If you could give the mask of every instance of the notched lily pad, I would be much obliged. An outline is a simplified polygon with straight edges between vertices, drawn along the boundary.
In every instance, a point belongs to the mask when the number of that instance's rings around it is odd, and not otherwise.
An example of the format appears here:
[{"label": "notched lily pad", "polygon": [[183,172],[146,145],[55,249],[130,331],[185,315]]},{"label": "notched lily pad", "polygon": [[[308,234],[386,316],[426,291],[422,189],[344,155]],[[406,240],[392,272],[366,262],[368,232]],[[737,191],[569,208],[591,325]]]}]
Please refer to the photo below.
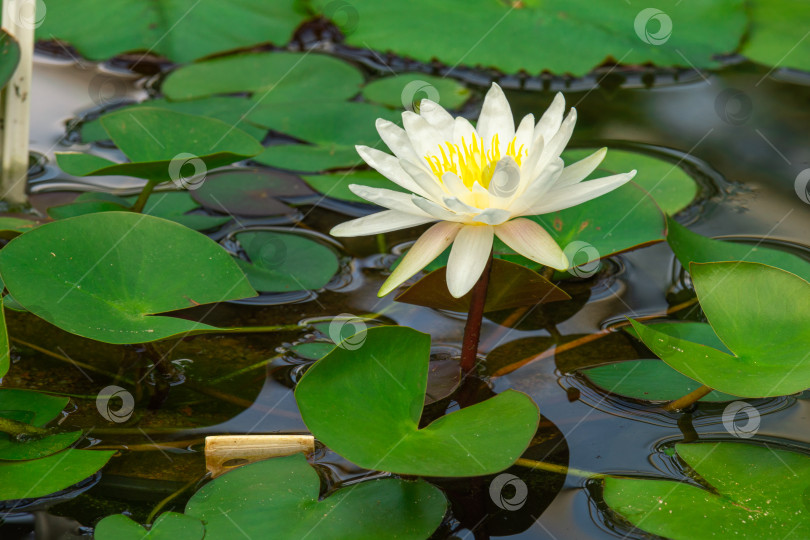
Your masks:
[{"label": "notched lily pad", "polygon": [[186,515],[174,512],[167,512],[160,515],[150,527],[146,529],[125,515],[119,514],[108,516],[103,519],[97,524],[93,535],[96,540],[202,540],[205,535],[205,526],[200,520]]}]

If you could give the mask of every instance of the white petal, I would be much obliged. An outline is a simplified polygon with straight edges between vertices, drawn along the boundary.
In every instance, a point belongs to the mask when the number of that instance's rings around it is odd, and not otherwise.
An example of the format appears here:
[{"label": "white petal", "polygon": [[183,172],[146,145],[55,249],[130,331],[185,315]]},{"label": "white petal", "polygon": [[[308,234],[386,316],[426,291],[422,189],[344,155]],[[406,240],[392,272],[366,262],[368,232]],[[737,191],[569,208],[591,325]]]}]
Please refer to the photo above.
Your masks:
[{"label": "white petal", "polygon": [[461,214],[477,214],[479,211],[479,209],[466,204],[459,199],[455,197],[444,197],[443,202],[446,207],[452,211]]},{"label": "white petal", "polygon": [[341,237],[348,237],[361,236],[385,233],[428,223],[437,220],[432,217],[423,217],[392,210],[387,210],[339,224],[330,231],[330,235]]},{"label": "white petal", "polygon": [[382,286],[377,295],[381,297],[389,293],[426,266],[445,250],[453,241],[459,231],[463,226],[457,223],[439,222],[427,230],[408,251],[399,264]]},{"label": "white petal", "polygon": [[442,182],[444,186],[451,195],[466,203],[470,204],[471,198],[471,191],[455,173],[446,171],[442,177]]},{"label": "white petal", "polygon": [[443,139],[448,142],[453,141],[454,117],[437,103],[428,99],[423,99],[420,104],[419,108],[420,114],[428,123],[438,131]]},{"label": "white petal", "polygon": [[560,247],[543,227],[531,220],[524,218],[518,218],[495,227],[495,234],[506,244],[516,252],[538,263],[560,270],[568,269],[568,259]]},{"label": "white petal", "polygon": [[542,157],[545,144],[543,136],[539,135],[532,144],[528,156],[522,161],[521,170],[521,183],[527,185],[537,177],[537,176],[534,172],[541,157]]},{"label": "white petal", "polygon": [[565,100],[563,94],[558,92],[555,96],[551,104],[536,124],[534,132],[534,139],[536,140],[538,136],[542,136],[546,141],[550,141],[559,129],[562,121],[565,107]]},{"label": "white petal", "polygon": [[370,202],[389,209],[424,217],[430,217],[430,215],[414,205],[412,201],[412,195],[387,189],[377,188],[356,184],[352,184],[348,187],[353,193]]},{"label": "white petal", "polygon": [[454,122],[453,137],[453,143],[457,145],[462,145],[463,142],[468,145],[472,145],[473,136],[478,136],[477,132],[470,122],[465,118],[460,116],[455,118]]},{"label": "white petal", "polygon": [[405,111],[402,115],[403,125],[413,148],[418,156],[424,157],[429,154],[434,154],[438,152],[439,146],[443,144],[444,140],[440,133],[421,116],[411,111]]},{"label": "white petal", "polygon": [[489,183],[488,192],[497,197],[504,198],[510,198],[516,194],[521,186],[521,173],[520,168],[512,157],[506,156],[497,163]]},{"label": "white petal", "polygon": [[616,189],[630,180],[635,176],[636,170],[627,173],[619,174],[576,184],[548,192],[542,201],[521,213],[523,215],[539,215],[565,209],[588,201]]},{"label": "white petal", "polygon": [[557,181],[554,188],[557,189],[578,183],[588,177],[599,165],[603,160],[607,152],[607,148],[602,148],[589,156],[565,168]]},{"label": "white petal", "polygon": [[459,298],[469,292],[478,280],[487,264],[491,253],[493,242],[493,227],[486,225],[474,225],[463,227],[458,234],[451,249],[447,269],[447,284],[452,297]]},{"label": "white petal", "polygon": [[558,178],[563,169],[563,160],[558,157],[555,161],[542,170],[539,176],[526,186],[523,192],[516,196],[513,201],[509,204],[509,208],[514,216],[525,215],[525,211],[535,205],[554,188]]},{"label": "white petal", "polygon": [[518,152],[522,146],[523,148],[523,152],[528,152],[535,137],[534,132],[535,123],[533,114],[527,114],[521,121],[515,133],[515,151]]},{"label": "white petal", "polygon": [[494,136],[498,134],[499,148],[501,155],[505,154],[507,146],[515,136],[515,125],[510,106],[507,99],[499,85],[493,83],[486,95],[478,121],[476,129],[484,142],[485,148],[489,149]]},{"label": "white petal", "polygon": [[572,108],[560,128],[551,140],[547,141],[540,158],[535,166],[534,175],[539,174],[542,169],[561,155],[561,154],[570,140],[573,132],[577,117],[576,109]]},{"label": "white petal", "polygon": [[422,159],[415,151],[405,130],[390,121],[381,118],[376,120],[376,127],[379,134],[382,139],[396,157],[400,159],[416,162]]},{"label": "white petal", "polygon": [[397,158],[386,153],[366,146],[356,146],[356,150],[360,156],[366,163],[388,179],[406,189],[426,197],[427,193],[422,190],[409,174],[405,172]]},{"label": "white petal", "polygon": [[445,221],[460,222],[466,220],[466,214],[458,214],[449,210],[441,205],[430,200],[421,198],[416,196],[412,196],[412,202],[418,207],[427,213],[431,215],[436,219]]},{"label": "white petal", "polygon": [[443,187],[433,173],[428,171],[416,163],[413,163],[406,160],[400,160],[400,165],[422,191],[426,197],[435,201],[440,201],[442,197],[446,194]]},{"label": "white petal", "polygon": [[488,208],[474,217],[473,222],[484,223],[491,225],[500,225],[509,219],[512,214],[509,210],[494,208]]}]

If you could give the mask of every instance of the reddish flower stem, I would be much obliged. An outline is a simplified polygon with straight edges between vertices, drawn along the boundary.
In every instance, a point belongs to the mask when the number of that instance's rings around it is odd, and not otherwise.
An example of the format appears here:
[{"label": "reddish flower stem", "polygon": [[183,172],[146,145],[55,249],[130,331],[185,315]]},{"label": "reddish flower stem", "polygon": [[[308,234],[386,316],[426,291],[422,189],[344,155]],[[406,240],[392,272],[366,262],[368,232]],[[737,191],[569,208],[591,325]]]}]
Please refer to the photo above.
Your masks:
[{"label": "reddish flower stem", "polygon": [[491,253],[487,264],[480,278],[471,291],[471,299],[463,338],[461,358],[461,365],[462,371],[466,374],[471,374],[475,368],[477,361],[477,357],[480,335],[489,280],[493,258]]}]

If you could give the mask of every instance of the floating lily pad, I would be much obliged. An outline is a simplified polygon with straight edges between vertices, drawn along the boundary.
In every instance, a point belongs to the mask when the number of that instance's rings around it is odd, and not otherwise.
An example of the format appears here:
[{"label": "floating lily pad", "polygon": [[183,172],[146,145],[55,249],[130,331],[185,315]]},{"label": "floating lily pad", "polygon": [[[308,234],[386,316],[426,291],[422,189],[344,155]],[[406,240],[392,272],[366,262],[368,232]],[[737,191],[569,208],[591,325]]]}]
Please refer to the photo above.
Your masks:
[{"label": "floating lily pad", "polygon": [[[717,67],[716,54],[734,52],[746,28],[746,15],[742,0],[719,0],[694,6],[657,2],[646,9],[635,4],[615,3],[596,5],[586,0],[530,0],[517,3],[488,0],[448,0],[438,3],[431,0],[415,0],[411,2],[379,2],[375,0],[350,0],[349,4],[356,10],[356,23],[346,37],[347,45],[383,51],[389,51],[424,62],[438,61],[449,66],[462,65],[498,69],[509,74],[523,70],[532,74],[546,71],[561,74],[583,75],[606,61],[617,61],[626,65],[652,63],[658,66]],[[313,0],[313,4],[328,16],[330,0]],[[430,39],[414,39],[414,36],[430,36]]]},{"label": "floating lily pad", "polygon": [[676,540],[698,540],[718,538],[760,539],[772,538],[797,540],[810,537],[810,522],[807,518],[808,490],[810,483],[810,459],[807,454],[765,446],[735,442],[677,444],[675,448],[678,456],[698,477],[699,484],[671,480],[609,477],[605,479],[603,498],[610,509],[638,528],[651,534]]},{"label": "floating lily pad", "polygon": [[806,71],[810,70],[810,42],[807,41],[806,28],[796,22],[810,19],[810,5],[800,0],[754,0],[749,5],[751,20],[751,26],[747,38],[743,43],[741,53],[752,60],[769,66],[791,68]]},{"label": "floating lily pad", "polygon": [[120,514],[108,516],[101,520],[96,527],[93,535],[96,540],[201,540],[205,535],[205,527],[200,520],[186,515],[174,512],[167,512],[160,515],[151,526],[148,531],[143,527],[128,517]]},{"label": "floating lily pad", "polygon": [[810,283],[795,275],[780,269],[758,263],[742,262],[721,262],[703,264],[691,263],[690,269],[700,304],[714,332],[730,350],[729,354],[704,343],[692,341],[690,334],[681,337],[678,325],[658,329],[630,320],[634,328],[647,347],[673,368],[707,386],[729,394],[745,397],[769,397],[793,394],[810,387],[810,359],[807,354],[810,343],[804,322],[810,318]]},{"label": "floating lily pad", "polygon": [[[188,213],[201,207],[187,191],[174,192],[168,191],[151,195],[144,208],[143,213],[175,222],[195,230],[204,231],[219,227],[232,220],[231,216],[211,216],[203,214]],[[135,197],[132,197],[130,203],[135,203]]]},{"label": "floating lily pad", "polygon": [[339,268],[338,258],[333,250],[320,243],[301,235],[270,231],[245,231],[237,233],[236,238],[248,257],[250,262],[239,259],[235,259],[244,272],[253,287],[262,292],[272,293],[319,289],[326,285],[337,272]]},{"label": "floating lily pad", "polygon": [[152,107],[143,107],[138,109],[116,111],[101,118],[102,125],[118,148],[130,159],[130,163],[116,163],[94,155],[77,153],[57,153],[57,162],[64,171],[77,176],[124,175],[148,179],[154,183],[180,179],[184,164],[198,160],[203,171],[194,170],[199,173],[232,163],[260,153],[262,148],[258,141],[242,131],[220,120]]},{"label": "floating lily pad", "polygon": [[[616,174],[636,169],[638,172],[633,181],[650,194],[664,213],[670,215],[674,215],[689,205],[697,196],[699,188],[694,179],[675,163],[638,152],[610,149],[598,170],[592,173],[591,177],[596,178],[612,174]],[[567,164],[573,163],[592,154],[597,149],[580,150],[568,150],[562,156]]]},{"label": "floating lily pad", "polygon": [[280,46],[287,43],[298,25],[307,17],[294,0],[267,2],[263,0],[240,0],[226,4],[215,0],[161,0],[146,3],[141,0],[121,0],[113,4],[100,0],[48,0],[46,17],[36,33],[38,39],[57,39],[68,42],[87,58],[93,60],[104,60],[125,52],[147,51],[164,56],[175,62],[184,63],[219,52],[270,42]]},{"label": "floating lily pad", "polygon": [[18,42],[9,34],[4,30],[0,30],[0,88],[4,87],[11,78],[15,72],[20,59],[20,50]]},{"label": "floating lily pad", "polygon": [[[524,306],[571,299],[569,295],[539,274],[520,265],[494,258],[483,312],[488,312]],[[471,301],[472,291],[460,298],[455,298],[450,294],[446,284],[446,266],[430,273],[396,297],[396,301],[438,309],[463,312],[468,312]]]},{"label": "floating lily pad", "polygon": [[227,473],[204,486],[188,502],[185,511],[186,515],[195,517],[205,522],[207,538],[227,538],[241,535],[253,538],[264,538],[271,526],[273,539],[292,540],[310,536],[325,540],[376,540],[382,538],[405,540],[422,540],[429,537],[442,521],[448,504],[439,489],[421,480],[409,481],[393,478],[385,478],[361,482],[336,490],[320,501],[320,479],[301,453],[292,456],[267,460],[247,465]]},{"label": "floating lily pad", "polygon": [[0,500],[8,500],[43,497],[71,486],[94,474],[105,465],[115,451],[101,451],[68,449],[40,459],[10,462],[0,462]]},{"label": "floating lily pad", "polygon": [[405,73],[378,79],[367,84],[363,89],[362,94],[365,99],[371,102],[393,107],[397,109],[407,108],[417,110],[421,99],[429,99],[439,104],[446,109],[456,109],[462,106],[471,96],[470,90],[454,79],[446,77],[439,77],[422,73]]},{"label": "floating lily pad", "polygon": [[127,199],[105,193],[87,192],[78,195],[73,202],[68,204],[50,207],[47,210],[49,217],[56,220],[69,218],[87,214],[110,211],[125,211],[130,209],[131,204]]},{"label": "floating lily pad", "polygon": [[[269,146],[260,154],[254,157],[253,161],[262,164],[292,171],[309,172],[318,172],[332,169],[353,167],[363,163],[355,148],[351,146],[346,146],[330,144],[322,145],[287,144]],[[310,186],[314,185],[310,181]]]},{"label": "floating lily pad", "polygon": [[221,94],[252,93],[258,105],[269,106],[274,103],[297,102],[309,103],[347,99],[357,94],[364,80],[361,72],[351,64],[335,58],[317,53],[265,52],[233,55],[195,63],[178,69],[169,74],[161,86],[162,93],[171,100],[185,100]]},{"label": "floating lily pad", "polygon": [[683,266],[688,269],[690,262],[701,263],[731,261],[742,261],[755,262],[783,269],[797,275],[805,280],[810,280],[810,263],[791,253],[751,244],[711,239],[693,232],[678,223],[674,219],[668,218],[668,225],[667,242]]},{"label": "floating lily pad", "polygon": [[406,193],[411,193],[375,171],[367,171],[362,170],[343,173],[337,173],[321,175],[307,175],[302,177],[311,188],[325,196],[345,201],[369,204],[366,200],[359,197],[349,189],[349,185],[355,184],[378,188],[383,188]]},{"label": "floating lily pad", "polygon": [[[512,465],[526,449],[538,426],[539,413],[533,401],[523,393],[508,390],[490,399],[449,414],[420,429],[419,424],[425,396],[430,350],[430,336],[405,327],[388,326],[369,329],[355,335],[311,367],[298,384],[295,395],[304,422],[315,437],[336,452],[361,467],[410,475],[452,477],[485,475],[500,471]],[[362,381],[358,380],[357,373],[362,373]]]},{"label": "floating lily pad", "polygon": [[[24,390],[3,388],[0,391],[0,417],[24,423],[37,428],[42,427],[59,415],[69,399]],[[77,441],[81,435],[81,431],[54,433],[40,437],[35,437],[19,440],[0,431],[0,460],[13,461],[37,459],[47,456],[64,449]]]},{"label": "floating lily pad", "polygon": [[215,328],[202,323],[158,314],[203,304],[252,297],[255,293],[231,257],[210,239],[186,227],[160,218],[128,212],[104,212],[76,217],[47,224],[13,240],[0,251],[0,273],[14,299],[31,312],[68,332],[107,343],[144,343],[182,334],[210,331]]},{"label": "floating lily pad", "polygon": [[288,173],[258,169],[235,168],[211,173],[197,189],[190,192],[193,199],[203,206],[215,211],[243,216],[264,216],[294,213],[294,210],[278,201],[276,197],[299,197],[315,194],[299,177]]},{"label": "floating lily pad", "polygon": [[38,226],[37,222],[31,220],[11,217],[0,217],[0,238],[9,240]]}]

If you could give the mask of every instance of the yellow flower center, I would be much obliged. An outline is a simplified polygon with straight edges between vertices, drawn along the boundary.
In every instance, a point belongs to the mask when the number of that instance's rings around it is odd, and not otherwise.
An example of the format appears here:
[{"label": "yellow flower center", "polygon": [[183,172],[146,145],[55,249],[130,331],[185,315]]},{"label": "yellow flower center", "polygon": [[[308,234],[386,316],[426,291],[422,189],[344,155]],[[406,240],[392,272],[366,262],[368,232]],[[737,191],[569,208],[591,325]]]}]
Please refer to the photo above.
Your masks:
[{"label": "yellow flower center", "polygon": [[[483,138],[473,133],[471,145],[467,143],[462,136],[461,146],[447,142],[439,148],[441,159],[436,155],[426,154],[425,158],[433,172],[440,181],[446,172],[454,172],[469,189],[477,180],[484,188],[488,187],[498,162],[501,158],[498,137],[497,133],[493,137],[489,152],[484,150]],[[507,147],[506,156],[512,157],[520,167],[522,158],[527,154],[523,144],[515,150],[516,138],[513,138]]]}]

